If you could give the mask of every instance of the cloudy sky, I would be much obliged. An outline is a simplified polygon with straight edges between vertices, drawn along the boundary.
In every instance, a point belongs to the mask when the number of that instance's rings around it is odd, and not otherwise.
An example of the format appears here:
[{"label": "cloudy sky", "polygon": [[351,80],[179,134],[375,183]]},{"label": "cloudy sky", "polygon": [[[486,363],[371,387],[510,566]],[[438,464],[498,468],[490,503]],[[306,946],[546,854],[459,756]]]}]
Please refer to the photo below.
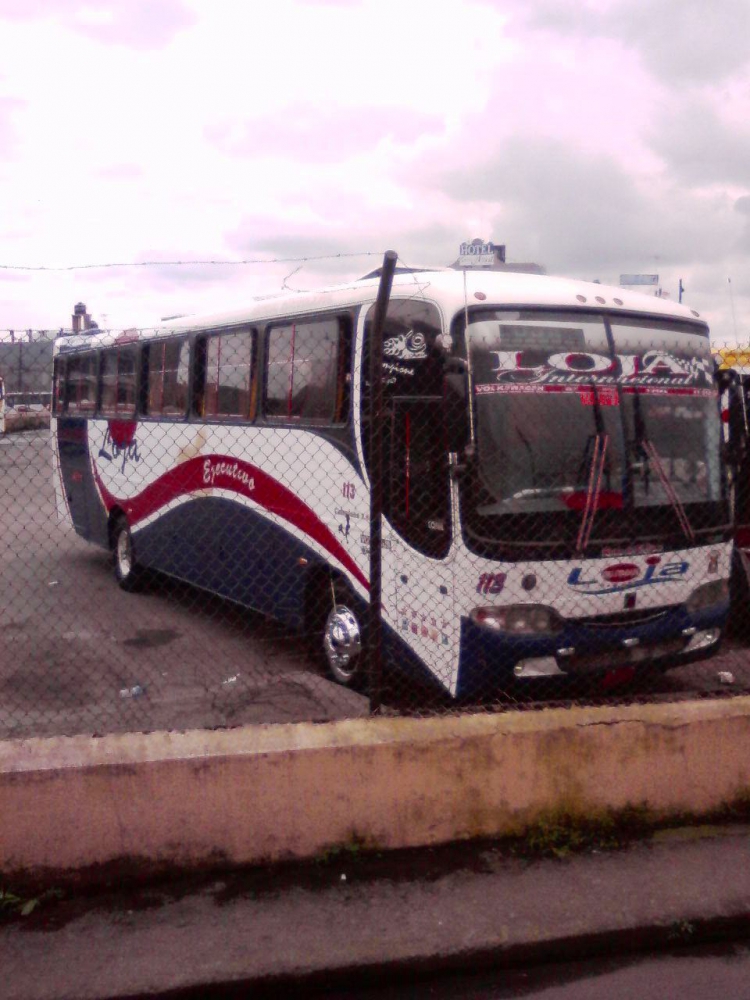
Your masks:
[{"label": "cloudy sky", "polygon": [[[362,275],[392,246],[407,262],[445,264],[455,259],[460,241],[480,237],[507,244],[509,260],[540,262],[549,272],[616,283],[621,272],[659,273],[663,288],[676,297],[679,278],[685,282],[685,301],[709,318],[716,342],[750,338],[750,0],[362,0],[0,0],[0,330],[67,326],[73,303],[82,299],[103,326],[147,325],[167,314],[239,307],[253,294],[311,287]],[[8,269],[8,265],[61,268],[90,263],[124,264],[155,260],[158,266],[39,272]],[[258,259],[262,264],[178,267],[165,262]],[[306,262],[270,263],[273,258],[330,257]]]}]

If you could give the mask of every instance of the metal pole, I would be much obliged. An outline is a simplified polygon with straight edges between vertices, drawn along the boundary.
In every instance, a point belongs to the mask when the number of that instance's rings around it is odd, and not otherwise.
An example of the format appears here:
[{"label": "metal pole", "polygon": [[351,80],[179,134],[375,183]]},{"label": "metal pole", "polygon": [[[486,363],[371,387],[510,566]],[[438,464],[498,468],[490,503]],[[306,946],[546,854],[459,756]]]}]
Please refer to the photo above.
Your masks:
[{"label": "metal pole", "polygon": [[385,252],[376,302],[369,347],[370,421],[369,453],[370,465],[370,596],[367,633],[368,641],[368,675],[371,713],[377,713],[381,705],[382,666],[382,603],[381,530],[383,499],[383,388],[382,369],[383,347],[383,330],[398,254],[390,250]]}]

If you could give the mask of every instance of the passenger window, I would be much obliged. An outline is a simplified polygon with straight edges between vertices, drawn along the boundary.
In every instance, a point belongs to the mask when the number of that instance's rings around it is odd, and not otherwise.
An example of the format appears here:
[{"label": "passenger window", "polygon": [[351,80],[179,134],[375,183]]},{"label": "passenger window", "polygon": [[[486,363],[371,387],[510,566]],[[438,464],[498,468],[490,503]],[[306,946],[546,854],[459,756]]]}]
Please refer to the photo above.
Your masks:
[{"label": "passenger window", "polygon": [[96,408],[97,394],[97,354],[92,354],[67,357],[65,369],[65,405],[67,412],[85,415],[93,415]]},{"label": "passenger window", "polygon": [[136,365],[137,353],[135,347],[121,347],[103,351],[101,358],[101,394],[100,411],[104,416],[127,417],[135,416],[136,392]]},{"label": "passenger window", "polygon": [[221,419],[234,418],[248,421],[251,411],[251,376],[253,349],[253,333],[249,330],[211,336],[206,340],[203,365],[205,372],[205,385],[203,397],[203,415],[207,418]]},{"label": "passenger window", "polygon": [[180,417],[185,415],[187,409],[189,364],[189,343],[185,339],[151,344],[148,349],[148,396],[147,407],[149,416],[159,416]]},{"label": "passenger window", "polygon": [[268,333],[264,411],[268,419],[337,423],[345,420],[348,403],[348,382],[346,376],[346,330],[349,324],[342,318],[329,318],[271,327]]}]

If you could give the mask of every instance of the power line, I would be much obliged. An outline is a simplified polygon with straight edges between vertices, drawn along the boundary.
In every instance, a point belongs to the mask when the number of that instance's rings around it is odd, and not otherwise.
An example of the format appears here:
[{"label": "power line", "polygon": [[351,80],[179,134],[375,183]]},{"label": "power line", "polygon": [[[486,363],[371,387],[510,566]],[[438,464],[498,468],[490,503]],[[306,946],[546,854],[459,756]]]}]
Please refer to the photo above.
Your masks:
[{"label": "power line", "polygon": [[382,256],[385,251],[360,251],[323,255],[299,257],[255,258],[236,260],[188,260],[115,262],[93,263],[61,266],[0,264],[0,270],[35,272],[65,272],[81,270],[131,267],[215,266],[238,266],[277,263],[300,263],[368,256]]}]

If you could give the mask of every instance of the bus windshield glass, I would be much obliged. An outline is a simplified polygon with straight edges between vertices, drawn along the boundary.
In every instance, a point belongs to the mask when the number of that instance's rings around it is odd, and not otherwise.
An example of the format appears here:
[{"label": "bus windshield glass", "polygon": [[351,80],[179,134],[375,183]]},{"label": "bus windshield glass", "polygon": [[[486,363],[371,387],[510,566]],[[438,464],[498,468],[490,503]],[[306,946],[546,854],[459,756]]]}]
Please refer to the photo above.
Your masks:
[{"label": "bus windshield glass", "polygon": [[[477,453],[465,506],[469,528],[482,537],[561,540],[575,538],[583,510],[594,507],[590,538],[597,540],[671,533],[684,527],[680,508],[689,519],[692,507],[698,529],[720,523],[724,512],[720,460],[720,423],[706,328],[685,323],[634,319],[606,325],[603,315],[543,312],[536,310],[487,310],[470,317],[468,341],[473,375]],[[648,508],[653,517],[639,519],[639,508]]]}]

